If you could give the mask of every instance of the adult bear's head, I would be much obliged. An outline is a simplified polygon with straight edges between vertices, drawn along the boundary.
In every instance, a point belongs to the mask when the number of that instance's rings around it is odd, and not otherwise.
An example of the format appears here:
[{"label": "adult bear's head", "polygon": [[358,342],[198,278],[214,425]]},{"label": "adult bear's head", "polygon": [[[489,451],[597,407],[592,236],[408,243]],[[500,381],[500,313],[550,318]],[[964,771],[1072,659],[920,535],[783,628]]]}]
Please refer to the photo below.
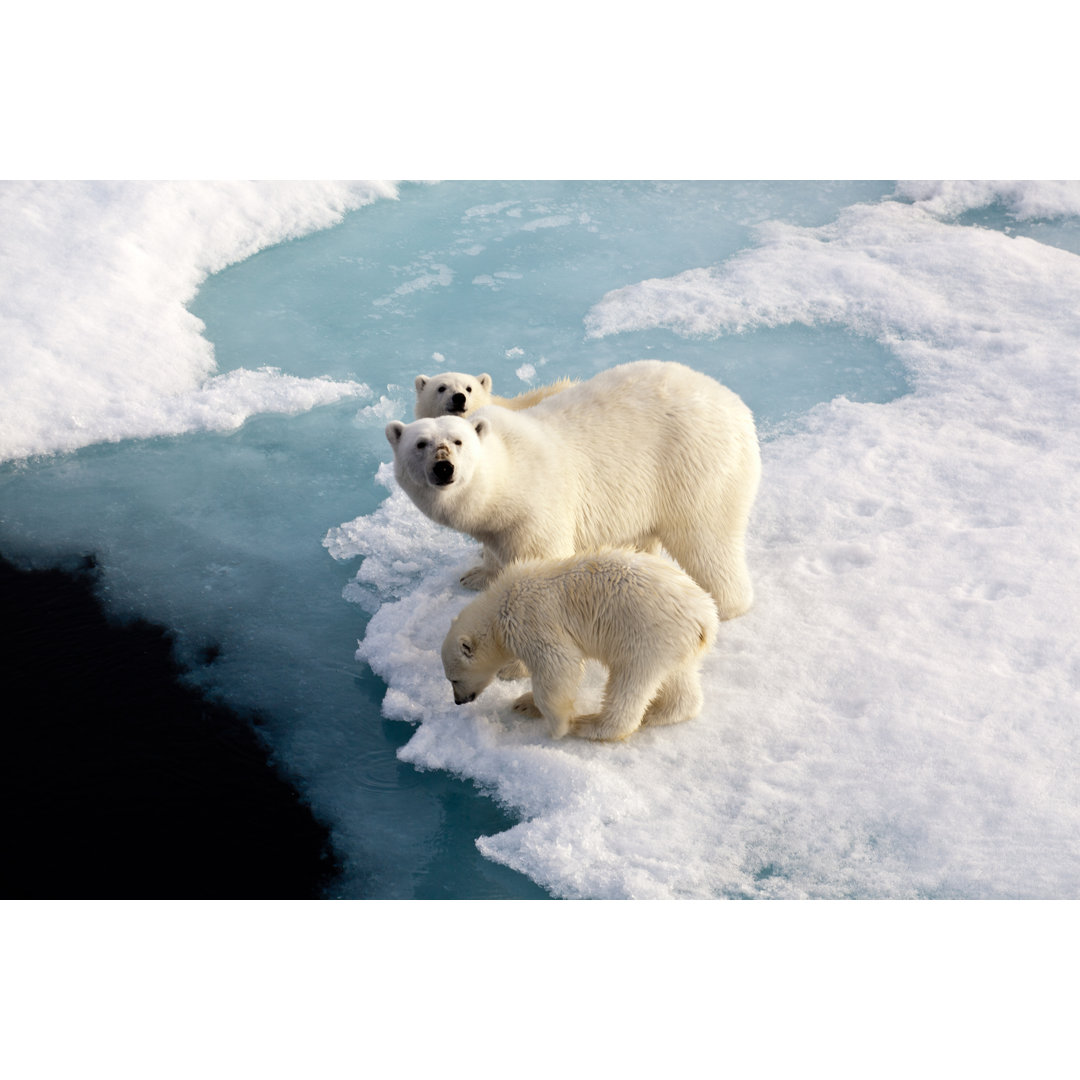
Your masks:
[{"label": "adult bear's head", "polygon": [[392,421],[386,428],[386,436],[394,452],[396,478],[411,496],[427,489],[427,497],[434,497],[441,491],[459,490],[467,486],[481,457],[481,441],[489,434],[490,424],[483,418],[466,420],[456,416],[443,416],[436,418],[424,418],[405,425],[402,421]]}]

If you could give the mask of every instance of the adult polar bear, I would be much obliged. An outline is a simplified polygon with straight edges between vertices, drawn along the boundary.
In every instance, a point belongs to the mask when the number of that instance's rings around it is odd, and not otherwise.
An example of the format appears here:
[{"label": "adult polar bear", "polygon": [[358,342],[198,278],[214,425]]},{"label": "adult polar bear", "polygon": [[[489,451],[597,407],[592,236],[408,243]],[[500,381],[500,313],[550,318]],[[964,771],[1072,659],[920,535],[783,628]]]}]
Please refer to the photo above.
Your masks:
[{"label": "adult polar bear", "polygon": [[722,620],[743,614],[752,604],[753,592],[745,557],[745,531],[760,477],[760,453],[752,414],[738,396],[709,377],[678,363],[644,360],[609,369],[518,413],[488,405],[466,419],[450,415],[389,424],[385,432],[394,451],[396,480],[421,511],[436,522],[466,533],[484,543],[484,563],[461,577],[467,587],[483,589],[504,564],[527,558],[562,558],[612,545],[652,549],[658,541],[714,600]]}]

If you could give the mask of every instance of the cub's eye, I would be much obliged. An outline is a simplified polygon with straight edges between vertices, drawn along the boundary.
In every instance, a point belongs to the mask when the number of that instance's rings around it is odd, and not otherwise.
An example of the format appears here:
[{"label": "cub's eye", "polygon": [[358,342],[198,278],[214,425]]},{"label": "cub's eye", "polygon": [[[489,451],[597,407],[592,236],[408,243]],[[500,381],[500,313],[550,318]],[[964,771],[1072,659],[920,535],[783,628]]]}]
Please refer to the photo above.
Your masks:
[{"label": "cub's eye", "polygon": [[425,449],[428,444],[428,442],[425,438],[417,441],[416,445],[417,449]]},{"label": "cub's eye", "polygon": [[447,389],[448,388],[444,385],[443,385],[438,388],[438,393],[444,393]]},{"label": "cub's eye", "polygon": [[455,439],[454,442],[456,446],[461,446],[463,442],[459,439]]}]

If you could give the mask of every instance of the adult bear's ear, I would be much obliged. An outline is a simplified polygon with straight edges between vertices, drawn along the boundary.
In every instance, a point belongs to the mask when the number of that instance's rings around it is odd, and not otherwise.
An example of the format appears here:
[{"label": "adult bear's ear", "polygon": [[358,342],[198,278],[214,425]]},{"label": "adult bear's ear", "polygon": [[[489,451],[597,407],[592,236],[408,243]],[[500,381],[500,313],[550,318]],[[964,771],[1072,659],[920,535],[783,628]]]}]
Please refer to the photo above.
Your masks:
[{"label": "adult bear's ear", "polygon": [[459,639],[459,646],[461,654],[467,659],[471,659],[474,654],[474,642],[470,637],[464,636]]},{"label": "adult bear's ear", "polygon": [[397,448],[400,442],[405,426],[401,421],[393,421],[386,426],[385,433],[388,441],[392,447]]},{"label": "adult bear's ear", "polygon": [[415,380],[415,389],[417,393],[421,392],[425,386],[429,378],[427,375],[418,375]]},{"label": "adult bear's ear", "polygon": [[478,377],[479,383],[483,386],[486,391],[490,392],[492,387],[492,378],[490,374],[484,373]]},{"label": "adult bear's ear", "polygon": [[487,420],[483,418],[478,418],[472,421],[473,426],[478,438],[483,439],[488,433],[490,429],[490,426]]}]

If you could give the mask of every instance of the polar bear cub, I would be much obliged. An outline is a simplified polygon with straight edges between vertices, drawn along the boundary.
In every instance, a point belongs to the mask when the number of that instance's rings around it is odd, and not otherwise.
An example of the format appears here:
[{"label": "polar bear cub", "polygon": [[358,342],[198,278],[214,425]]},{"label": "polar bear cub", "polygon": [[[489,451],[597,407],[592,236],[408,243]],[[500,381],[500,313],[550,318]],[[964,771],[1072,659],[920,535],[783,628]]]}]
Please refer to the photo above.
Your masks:
[{"label": "polar bear cub", "polygon": [[[523,662],[532,677],[532,690],[513,703],[516,711],[546,719],[553,738],[567,734],[602,740],[620,740],[644,725],[671,725],[697,716],[703,703],[699,672],[700,660],[715,641],[719,620],[711,597],[668,560],[645,552],[610,550],[559,560],[528,560],[505,567],[489,589],[466,606],[453,622],[442,646],[443,667],[458,705],[471,701],[489,685],[500,669],[516,660]],[[587,659],[597,660],[609,670],[600,713],[575,717],[574,702]]]},{"label": "polar bear cub", "polygon": [[482,589],[504,564],[531,558],[562,558],[610,546],[654,550],[661,544],[688,574],[713,597],[722,620],[742,615],[752,605],[753,591],[745,556],[745,534],[760,475],[760,454],[752,413],[735,393],[709,377],[675,362],[639,361],[612,368],[520,412],[488,406],[465,418],[449,415],[388,424],[385,435],[393,449],[396,481],[420,510],[435,522],[469,534],[484,545],[484,561],[461,576],[466,587]]},{"label": "polar bear cub", "polygon": [[454,372],[446,372],[436,376],[418,375],[415,380],[416,399],[415,414],[416,419],[446,415],[465,416],[477,409],[487,405],[496,405],[516,411],[530,407],[572,385],[574,380],[564,377],[549,385],[533,388],[513,398],[503,398],[492,393],[492,376],[486,372],[477,376]]}]

